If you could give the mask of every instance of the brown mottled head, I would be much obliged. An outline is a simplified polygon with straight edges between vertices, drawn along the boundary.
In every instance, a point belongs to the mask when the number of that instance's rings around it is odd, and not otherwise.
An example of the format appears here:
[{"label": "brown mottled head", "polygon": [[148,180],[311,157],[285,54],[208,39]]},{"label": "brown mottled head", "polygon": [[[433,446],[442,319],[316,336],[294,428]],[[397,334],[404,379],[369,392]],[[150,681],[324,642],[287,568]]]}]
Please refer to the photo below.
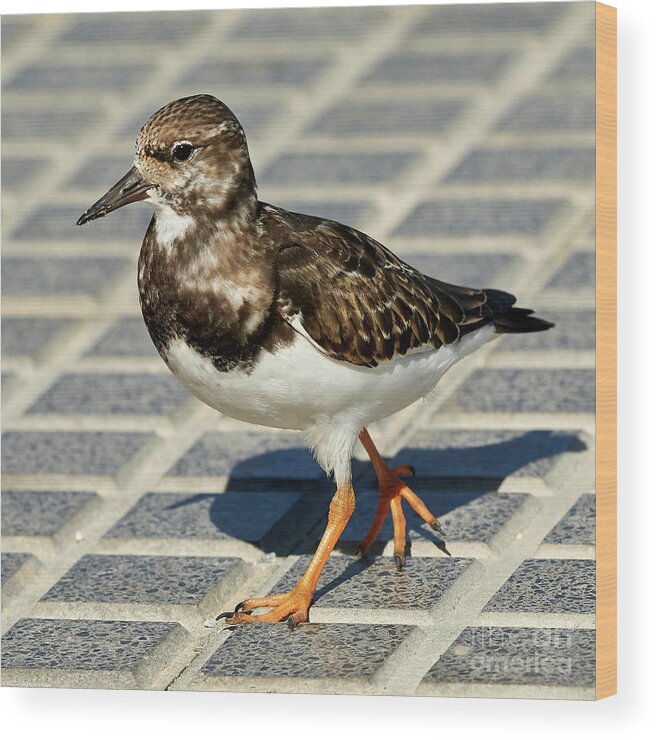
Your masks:
[{"label": "brown mottled head", "polygon": [[169,206],[181,213],[192,211],[198,206],[221,210],[230,205],[233,200],[255,195],[255,180],[250,160],[245,134],[238,120],[226,105],[211,95],[201,94],[172,101],[152,115],[137,135],[134,165],[143,180],[155,187],[147,193],[153,204]]},{"label": "brown mottled head", "polygon": [[172,101],[152,115],[138,133],[133,168],[79,218],[78,224],[88,223],[132,202],[146,200],[158,211],[170,216],[193,217],[198,222],[227,216],[236,208],[247,214],[257,206],[256,184],[244,132],[238,120],[226,105],[211,95],[201,94]]}]

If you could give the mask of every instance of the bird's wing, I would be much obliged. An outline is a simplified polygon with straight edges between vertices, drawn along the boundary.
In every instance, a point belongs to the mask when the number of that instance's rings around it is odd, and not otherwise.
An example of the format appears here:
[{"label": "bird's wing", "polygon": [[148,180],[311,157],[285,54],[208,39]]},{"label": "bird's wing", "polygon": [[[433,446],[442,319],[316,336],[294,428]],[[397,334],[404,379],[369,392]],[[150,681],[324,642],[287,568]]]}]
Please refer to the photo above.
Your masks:
[{"label": "bird's wing", "polygon": [[278,273],[278,310],[280,315],[330,357],[356,365],[371,367],[421,347],[438,347],[454,342],[461,336],[490,322],[514,304],[514,297],[501,291],[485,291],[452,285],[424,275],[404,262],[382,245],[361,232],[336,222],[292,213],[266,205],[265,229],[277,244],[276,258]]}]

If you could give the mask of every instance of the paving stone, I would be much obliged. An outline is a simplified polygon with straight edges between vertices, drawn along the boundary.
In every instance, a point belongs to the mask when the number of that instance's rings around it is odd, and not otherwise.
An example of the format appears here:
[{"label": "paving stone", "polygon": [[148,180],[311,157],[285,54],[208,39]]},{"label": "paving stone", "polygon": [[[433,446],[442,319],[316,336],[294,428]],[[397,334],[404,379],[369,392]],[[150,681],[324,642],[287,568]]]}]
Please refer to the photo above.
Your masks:
[{"label": "paving stone", "polygon": [[575,48],[570,52],[566,56],[556,68],[551,77],[553,81],[572,81],[594,83],[596,72],[596,50],[594,46],[581,46]]},{"label": "paving stone", "polygon": [[384,8],[361,8],[283,8],[272,10],[259,10],[249,13],[247,18],[236,26],[232,33],[236,40],[290,42],[294,40],[330,40],[341,41],[373,32],[386,19],[389,11]]},{"label": "paving stone", "polygon": [[492,285],[497,280],[501,280],[504,273],[516,262],[516,258],[508,254],[499,253],[479,254],[462,253],[420,254],[406,253],[402,250],[397,250],[397,254],[414,267],[423,273],[450,283],[476,287]]},{"label": "paving stone", "polygon": [[565,351],[580,350],[594,350],[596,341],[596,316],[594,310],[583,310],[571,309],[567,311],[554,310],[550,308],[534,307],[537,315],[555,323],[555,327],[546,332],[512,335],[508,335],[502,338],[498,346],[505,351],[522,350],[533,350],[544,351],[561,350]]},{"label": "paving stone", "polygon": [[[397,571],[393,558],[389,557],[370,559],[353,557],[333,556],[328,561],[319,580],[313,604],[326,608],[405,609],[432,609],[467,568],[471,561],[461,558],[408,558],[402,571]],[[288,592],[294,587],[308,567],[311,557],[307,555],[300,558],[272,589],[272,593]]]},{"label": "paving stone", "polygon": [[266,479],[316,479],[324,476],[323,472],[305,445],[300,435],[289,433],[243,432],[237,433],[216,433],[206,433],[173,467],[168,474],[174,476],[208,477],[228,475],[233,479],[253,478]]},{"label": "paving stone", "polygon": [[596,563],[592,560],[529,559],[524,561],[485,606],[484,611],[502,612],[507,611],[553,613],[594,613],[596,604]]},{"label": "paving stone", "polygon": [[190,70],[184,80],[187,85],[233,87],[244,89],[250,87],[258,91],[269,86],[284,85],[299,87],[313,83],[327,67],[331,60],[327,54],[291,54],[283,58],[273,57],[256,57],[249,55],[237,58],[228,56],[204,59],[202,63]]},{"label": "paving stone", "polygon": [[143,319],[140,315],[139,317],[130,317],[118,320],[88,352],[86,356],[99,357],[159,357],[145,326]]},{"label": "paving stone", "polygon": [[33,556],[29,553],[15,552],[2,552],[0,559],[0,579],[3,585]]},{"label": "paving stone", "polygon": [[454,397],[447,402],[445,411],[459,410],[468,412],[545,413],[594,413],[596,407],[595,396],[595,369],[507,368],[483,368],[475,371],[464,386],[459,387]]},{"label": "paving stone", "polygon": [[94,92],[100,88],[117,92],[127,92],[139,84],[153,69],[152,64],[132,60],[128,62],[117,60],[109,64],[105,60],[98,62],[91,59],[85,64],[72,63],[60,64],[51,61],[24,67],[9,82],[6,87],[7,92],[47,92],[60,93],[82,91]]},{"label": "paving stone", "polygon": [[435,83],[455,81],[484,81],[488,82],[496,80],[508,66],[514,55],[510,50],[504,49],[481,50],[471,49],[462,50],[458,49],[452,51],[430,52],[405,51],[394,53],[384,59],[366,78],[365,83],[384,84],[398,84]]},{"label": "paving stone", "polygon": [[194,557],[171,557],[124,555],[85,555],[42,597],[42,601],[51,602],[148,603],[198,605],[210,590],[220,582],[240,561],[236,558]]},{"label": "paving stone", "polygon": [[395,179],[414,162],[418,155],[411,152],[382,152],[375,153],[318,153],[314,152],[292,153],[281,156],[260,177],[263,186],[274,185],[345,184],[373,184]]},{"label": "paving stone", "polygon": [[35,414],[97,415],[110,414],[155,415],[170,415],[191,398],[190,394],[172,374],[106,374],[83,373],[64,375],[29,408],[28,413]]},{"label": "paving stone", "polygon": [[[35,359],[42,353],[55,338],[60,331],[73,327],[74,322],[63,319],[32,317],[7,317],[2,319],[2,354],[8,357],[15,357],[24,356]],[[7,258],[3,261],[6,265]]]},{"label": "paving stone", "polygon": [[48,162],[46,158],[23,157],[16,157],[2,156],[2,171],[3,189],[10,192],[15,189],[23,187],[27,183],[38,173],[43,171],[47,166]]},{"label": "paving stone", "polygon": [[[547,474],[561,454],[567,451],[579,451],[585,449],[584,443],[578,438],[575,432],[543,430],[455,430],[426,430],[415,433],[404,448],[390,461],[392,465],[410,464],[415,467],[419,479],[479,479],[497,484],[507,476],[543,477]],[[415,478],[410,485],[415,486]]]},{"label": "paving stone", "polygon": [[354,200],[350,201],[344,200],[335,201],[329,200],[306,200],[282,197],[276,199],[276,204],[290,211],[319,217],[344,223],[359,229],[359,225],[365,226],[366,221],[374,211],[374,205],[364,200]]},{"label": "paving stone", "polygon": [[108,287],[130,268],[131,262],[123,258],[103,257],[70,257],[45,260],[41,258],[5,257],[3,261],[2,278],[2,291],[7,295],[78,294],[97,294]]},{"label": "paving stone", "polygon": [[320,117],[311,130],[315,133],[337,136],[360,135],[427,134],[440,133],[455,125],[467,106],[462,100],[435,99],[405,100],[401,101],[389,100],[375,101],[359,98],[352,101],[342,101]]},{"label": "paving stone", "polygon": [[579,290],[583,288],[593,289],[587,291],[591,297],[595,297],[593,291],[596,281],[596,256],[594,252],[586,251],[578,251],[571,255],[564,264],[550,280],[547,287],[552,289],[565,290]]},{"label": "paving stone", "polygon": [[284,624],[254,624],[247,629],[236,629],[202,668],[202,673],[209,676],[280,678],[338,678],[342,680],[371,678],[414,628],[406,625],[326,624],[305,624],[292,631]]},{"label": "paving stone", "polygon": [[1,42],[3,56],[21,44],[21,43],[26,36],[34,31],[35,25],[35,18],[27,15],[6,14],[2,16],[0,23],[2,31],[1,36]]},{"label": "paving stone", "polygon": [[421,36],[452,34],[507,34],[531,31],[542,35],[562,18],[566,7],[552,2],[542,3],[534,2],[509,5],[503,3],[479,5],[471,4],[433,6],[420,22],[415,32]]},{"label": "paving stone", "polygon": [[595,150],[590,148],[524,149],[516,149],[476,149],[467,155],[446,178],[446,182],[493,182],[508,181],[512,182],[548,180],[587,180],[595,176]]},{"label": "paving stone", "polygon": [[487,235],[491,236],[506,235],[539,235],[551,221],[559,216],[566,203],[565,199],[555,198],[536,199],[532,198],[450,198],[421,202],[395,231],[395,235],[412,237],[461,236]]},{"label": "paving stone", "polygon": [[545,537],[544,542],[551,544],[569,544],[592,545],[596,544],[596,500],[594,494],[583,494],[561,520]]},{"label": "paving stone", "polygon": [[54,535],[82,509],[96,495],[90,492],[58,491],[10,491],[2,491],[2,536],[36,536],[49,537]]},{"label": "paving stone", "polygon": [[595,124],[595,96],[584,93],[575,94],[532,94],[517,103],[502,120],[499,125],[500,130],[524,132],[583,130],[594,130]]},{"label": "paving stone", "polygon": [[147,493],[132,508],[105,536],[109,538],[151,538],[162,539],[175,538],[213,540],[237,539],[250,542],[259,542],[273,528],[278,528],[277,524],[300,498],[300,492],[246,491],[229,491],[219,494],[204,493],[190,494],[171,494]]},{"label": "paving stone", "polygon": [[13,431],[4,433],[2,440],[3,451],[2,464],[2,472],[6,474],[30,475],[35,474],[68,475],[115,475],[152,435],[139,433],[115,432],[69,432]]},{"label": "paving stone", "polygon": [[595,631],[587,629],[500,627],[469,627],[463,631],[427,674],[423,681],[424,685],[457,683],[530,685],[567,687],[572,686],[591,687],[595,686]]},{"label": "paving stone", "polygon": [[28,618],[20,620],[9,629],[2,639],[2,669],[42,669],[104,671],[132,671],[175,629],[180,627],[175,623],[127,621],[107,621],[60,619],[45,620]]},{"label": "paving stone", "polygon": [[64,107],[51,106],[45,107],[20,107],[15,104],[9,106],[5,104],[2,114],[2,135],[5,140],[29,140],[33,139],[52,140],[74,140],[83,132],[87,130],[101,119],[102,111],[96,106],[90,106],[84,107],[68,105]]},{"label": "paving stone", "polygon": [[[20,241],[30,241],[41,240],[49,243],[53,241],[97,242],[110,241],[135,244],[135,255],[140,245],[152,214],[151,209],[143,203],[111,213],[112,219],[102,219],[93,222],[93,228],[86,226],[77,226],[76,222],[83,212],[114,183],[114,178],[107,178],[99,187],[89,194],[88,198],[78,206],[69,206],[47,205],[41,207],[19,228],[12,235],[12,239]],[[79,259],[81,268],[85,264],[109,264],[108,260],[134,265],[136,272],[136,259],[128,260],[117,258],[88,257]],[[130,161],[126,157],[124,171],[129,167]]]},{"label": "paving stone", "polygon": [[[417,479],[409,479],[408,483],[435,516],[439,519],[446,534],[447,548],[449,542],[457,541],[490,543],[511,519],[529,496],[522,494],[509,494],[481,489],[468,491],[437,490],[434,484]],[[378,501],[378,490],[357,489],[357,506],[342,536],[343,541],[358,543],[364,538],[373,520]],[[438,542],[442,539],[404,502],[403,507],[406,518],[406,536],[409,541],[424,539]],[[393,526],[389,514],[377,538],[378,542],[393,541]]]},{"label": "paving stone", "polygon": [[94,46],[98,45],[112,47],[117,45],[162,46],[170,53],[180,44],[190,42],[207,24],[214,17],[213,13],[193,12],[158,12],[155,20],[153,13],[144,12],[77,14],[72,17],[72,24],[62,37],[61,42],[71,45]]}]

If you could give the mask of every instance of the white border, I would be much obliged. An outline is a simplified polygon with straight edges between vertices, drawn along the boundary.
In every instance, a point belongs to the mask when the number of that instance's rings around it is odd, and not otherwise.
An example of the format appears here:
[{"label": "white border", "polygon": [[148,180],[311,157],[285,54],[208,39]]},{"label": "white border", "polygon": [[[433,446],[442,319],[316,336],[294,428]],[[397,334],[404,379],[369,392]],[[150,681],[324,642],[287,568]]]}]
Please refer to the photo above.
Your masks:
[{"label": "white border", "polygon": [[[656,206],[654,141],[656,56],[652,30],[656,27],[656,4],[651,0],[617,0],[619,26],[619,142],[620,418],[619,473],[620,617],[620,696],[597,703],[553,701],[368,697],[283,696],[275,695],[84,691],[4,688],[0,693],[0,710],[5,737],[26,740],[148,738],[257,740],[261,739],[318,740],[323,737],[409,740],[527,738],[533,740],[581,737],[612,738],[643,737],[653,724],[654,688],[654,613],[653,524],[655,517],[654,461],[656,454],[655,426],[656,262]],[[47,12],[88,12],[91,2],[4,0],[4,13]],[[94,0],[93,11],[180,9],[181,3],[162,0]],[[218,1],[190,0],[191,8],[304,6],[314,3],[290,0],[280,2]],[[314,5],[395,5],[387,0],[350,2],[334,0]]]}]

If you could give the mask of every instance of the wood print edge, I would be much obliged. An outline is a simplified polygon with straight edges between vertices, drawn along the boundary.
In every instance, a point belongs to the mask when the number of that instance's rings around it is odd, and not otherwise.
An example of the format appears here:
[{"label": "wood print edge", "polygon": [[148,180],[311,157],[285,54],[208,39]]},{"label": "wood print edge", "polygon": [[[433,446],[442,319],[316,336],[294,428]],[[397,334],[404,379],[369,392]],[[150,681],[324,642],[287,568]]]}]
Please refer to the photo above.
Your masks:
[{"label": "wood print edge", "polygon": [[616,125],[617,115],[617,10],[613,7],[596,2],[596,431],[596,557],[596,587],[597,591],[596,618],[596,698],[600,699],[617,693],[617,478],[617,429],[616,415],[617,393],[616,283],[617,163]]}]

